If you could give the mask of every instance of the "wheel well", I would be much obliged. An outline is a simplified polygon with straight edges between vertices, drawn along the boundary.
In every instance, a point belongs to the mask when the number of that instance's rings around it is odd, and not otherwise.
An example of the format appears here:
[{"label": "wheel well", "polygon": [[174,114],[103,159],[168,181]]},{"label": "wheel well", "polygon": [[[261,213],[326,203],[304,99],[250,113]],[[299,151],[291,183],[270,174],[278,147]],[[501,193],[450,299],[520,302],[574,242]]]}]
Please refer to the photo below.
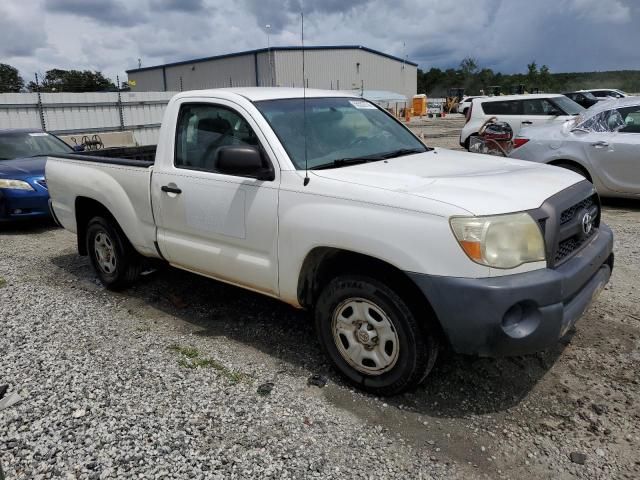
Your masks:
[{"label": "wheel well", "polygon": [[318,247],[310,252],[303,263],[298,282],[298,301],[305,308],[310,309],[314,307],[320,294],[326,285],[334,278],[340,275],[351,274],[358,274],[365,275],[384,282],[397,291],[415,312],[426,312],[427,316],[419,315],[420,319],[432,319],[439,333],[442,332],[438,319],[430,303],[423,293],[405,272],[386,262],[370,256],[346,250],[326,247]]},{"label": "wheel well", "polygon": [[87,197],[77,197],[75,203],[76,226],[77,232],[77,239],[78,251],[80,255],[87,255],[87,250],[85,240],[87,227],[90,220],[95,216],[99,215],[112,220],[117,224],[117,222],[109,210],[104,205],[97,201]]},{"label": "wheel well", "polygon": [[570,166],[575,168],[579,170],[589,181],[593,183],[592,178],[588,170],[584,166],[577,162],[572,160],[565,160],[562,159],[558,160],[554,160],[548,164],[561,167],[564,165]]}]

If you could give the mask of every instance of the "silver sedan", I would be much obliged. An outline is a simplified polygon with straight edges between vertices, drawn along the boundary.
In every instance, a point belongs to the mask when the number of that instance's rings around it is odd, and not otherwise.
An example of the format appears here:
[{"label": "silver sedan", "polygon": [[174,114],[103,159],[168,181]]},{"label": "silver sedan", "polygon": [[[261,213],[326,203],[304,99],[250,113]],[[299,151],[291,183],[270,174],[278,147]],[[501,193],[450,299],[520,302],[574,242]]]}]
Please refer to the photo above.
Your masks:
[{"label": "silver sedan", "polygon": [[514,148],[509,157],[555,165],[569,169],[581,174],[592,182],[601,196],[640,198],[640,97],[628,97],[609,101],[600,102],[576,117],[560,125],[554,125],[524,128],[514,140]]}]

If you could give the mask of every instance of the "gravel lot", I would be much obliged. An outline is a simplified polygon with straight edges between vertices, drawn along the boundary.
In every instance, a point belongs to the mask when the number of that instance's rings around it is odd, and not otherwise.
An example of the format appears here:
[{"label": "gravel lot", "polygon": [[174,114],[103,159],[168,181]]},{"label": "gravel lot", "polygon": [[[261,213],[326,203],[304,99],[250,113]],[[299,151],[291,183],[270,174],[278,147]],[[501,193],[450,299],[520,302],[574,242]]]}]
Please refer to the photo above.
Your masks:
[{"label": "gravel lot", "polygon": [[[428,383],[416,392],[384,400],[354,391],[342,382],[320,353],[309,316],[273,300],[171,268],[147,275],[134,287],[123,293],[106,292],[99,286],[86,258],[76,256],[74,235],[50,226],[1,228],[0,239],[0,384],[8,383],[24,400],[0,412],[0,462],[8,479],[70,478],[373,478],[508,478],[599,479],[640,477],[640,279],[640,202],[608,202],[603,216],[616,233],[616,266],[611,283],[569,337],[550,351],[532,356],[494,360],[443,353]],[[460,116],[411,122],[430,145],[456,147]],[[329,384],[323,388],[306,385],[311,374],[327,375]],[[273,384],[271,393],[257,393],[267,381]]]}]

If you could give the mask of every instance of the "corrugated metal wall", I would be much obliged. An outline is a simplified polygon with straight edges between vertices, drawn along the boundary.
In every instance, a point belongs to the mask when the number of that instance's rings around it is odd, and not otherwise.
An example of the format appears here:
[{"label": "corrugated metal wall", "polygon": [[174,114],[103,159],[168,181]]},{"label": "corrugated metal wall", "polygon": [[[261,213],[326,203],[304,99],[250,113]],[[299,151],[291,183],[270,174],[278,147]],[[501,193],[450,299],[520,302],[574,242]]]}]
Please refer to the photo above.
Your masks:
[{"label": "corrugated metal wall", "polygon": [[[160,91],[164,90],[163,69],[166,82],[166,89],[175,91],[236,86],[268,86],[273,85],[302,87],[302,52],[298,50],[271,50],[271,64],[267,52],[255,53],[211,60],[130,72],[128,78],[136,81],[133,91]],[[417,86],[417,67],[400,61],[360,49],[337,49],[305,50],[306,74],[310,87],[314,88],[347,90],[358,89],[364,84],[365,90],[386,90],[403,94],[409,98],[416,94]]]},{"label": "corrugated metal wall", "polygon": [[[167,90],[179,91],[212,88],[229,87],[256,86],[256,54],[246,55],[190,64],[184,64],[165,67]],[[135,91],[140,91],[136,84]],[[130,77],[136,78],[133,72]]]},{"label": "corrugated metal wall", "polygon": [[[416,66],[359,49],[337,49],[335,50],[306,50],[305,55],[305,74],[310,88],[350,90],[354,89],[359,90],[363,84],[365,90],[385,90],[400,93],[410,98],[417,93],[417,70]],[[276,78],[278,85],[302,87],[302,51],[275,51]]]},{"label": "corrugated metal wall", "polygon": [[158,132],[166,105],[175,92],[122,92],[119,101],[117,92],[98,92],[94,93],[41,93],[41,104],[36,93],[0,94],[0,128],[43,128],[43,121],[46,130],[58,134],[85,134],[123,130],[132,130],[138,145],[148,145],[157,143]]}]

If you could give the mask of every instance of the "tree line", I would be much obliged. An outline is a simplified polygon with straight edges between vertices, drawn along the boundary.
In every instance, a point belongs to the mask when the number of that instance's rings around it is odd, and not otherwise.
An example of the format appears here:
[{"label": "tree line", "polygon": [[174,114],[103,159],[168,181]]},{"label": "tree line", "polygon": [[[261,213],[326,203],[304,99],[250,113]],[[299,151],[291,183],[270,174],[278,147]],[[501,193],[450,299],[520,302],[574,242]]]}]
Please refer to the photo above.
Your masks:
[{"label": "tree line", "polygon": [[467,57],[460,64],[458,68],[451,68],[444,70],[433,68],[425,71],[418,68],[417,92],[436,97],[446,97],[450,88],[465,88],[465,94],[471,95],[488,94],[492,93],[492,87],[499,86],[501,93],[507,94],[522,85],[527,93],[537,89],[541,92],[547,92],[560,93],[573,90],[595,88],[617,88],[630,93],[640,92],[640,71],[629,70],[594,72],[552,73],[547,65],[539,66],[534,60],[527,65],[525,73],[506,74],[495,72],[489,68],[481,68],[475,59]]},{"label": "tree line", "polygon": [[72,70],[54,69],[48,70],[42,78],[36,83],[35,79],[27,83],[22,77],[16,68],[8,64],[0,63],[0,93],[37,92],[85,92],[108,91],[116,91],[117,87],[111,79],[107,78],[99,71],[83,70]]}]

